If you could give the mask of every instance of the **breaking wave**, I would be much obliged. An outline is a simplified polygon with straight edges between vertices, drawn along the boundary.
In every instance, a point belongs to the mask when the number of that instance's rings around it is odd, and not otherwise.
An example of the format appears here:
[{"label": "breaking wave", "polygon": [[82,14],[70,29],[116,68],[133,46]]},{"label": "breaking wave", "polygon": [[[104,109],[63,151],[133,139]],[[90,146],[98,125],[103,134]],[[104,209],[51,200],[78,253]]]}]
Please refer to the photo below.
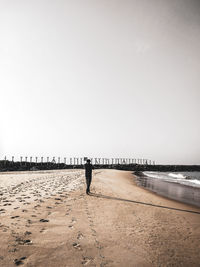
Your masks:
[{"label": "breaking wave", "polygon": [[169,182],[173,182],[182,184],[195,187],[200,187],[200,172],[183,172],[179,173],[175,172],[143,172],[145,176],[146,176],[157,179],[161,179]]}]

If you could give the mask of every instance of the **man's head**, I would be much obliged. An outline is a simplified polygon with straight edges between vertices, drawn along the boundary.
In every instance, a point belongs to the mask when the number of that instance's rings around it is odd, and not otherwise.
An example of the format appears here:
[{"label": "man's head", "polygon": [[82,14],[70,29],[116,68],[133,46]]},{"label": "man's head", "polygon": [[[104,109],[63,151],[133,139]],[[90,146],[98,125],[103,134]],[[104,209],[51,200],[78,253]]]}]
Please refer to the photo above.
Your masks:
[{"label": "man's head", "polygon": [[87,163],[90,163],[91,162],[90,159],[87,159]]}]

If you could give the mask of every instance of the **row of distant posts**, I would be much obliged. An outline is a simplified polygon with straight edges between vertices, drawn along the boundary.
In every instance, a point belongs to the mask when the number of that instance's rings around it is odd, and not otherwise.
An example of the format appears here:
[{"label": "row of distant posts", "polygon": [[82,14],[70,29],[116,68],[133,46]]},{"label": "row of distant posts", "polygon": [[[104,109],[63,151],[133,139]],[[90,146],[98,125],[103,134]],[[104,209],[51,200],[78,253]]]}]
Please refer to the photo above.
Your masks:
[{"label": "row of distant posts", "polygon": [[[53,158],[47,157],[20,157],[20,160],[16,160],[19,162],[24,163],[48,163],[72,165],[81,165],[85,164],[86,160],[90,159],[92,164],[99,165],[119,165],[117,164],[124,165],[138,164],[143,165],[155,165],[155,161],[154,161],[147,159],[126,158],[96,158],[78,157],[68,158],[64,157],[62,160],[61,157],[51,157]],[[15,162],[14,156],[12,156],[12,162]],[[9,160],[6,157],[4,158],[5,162]]]}]

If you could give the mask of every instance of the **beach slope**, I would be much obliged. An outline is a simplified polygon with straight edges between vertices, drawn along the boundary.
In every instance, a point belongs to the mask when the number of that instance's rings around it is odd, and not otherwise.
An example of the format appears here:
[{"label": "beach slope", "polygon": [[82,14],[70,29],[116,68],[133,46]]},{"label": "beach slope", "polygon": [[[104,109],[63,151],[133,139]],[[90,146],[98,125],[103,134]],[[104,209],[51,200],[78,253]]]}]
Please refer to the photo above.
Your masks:
[{"label": "beach slope", "polygon": [[[22,194],[17,190],[13,193],[9,191],[12,197],[25,199],[16,206],[14,200],[7,209],[6,205],[10,200],[1,193],[0,212],[0,266],[13,266],[17,265],[47,267],[60,266],[169,266],[199,266],[200,258],[200,209],[162,197],[137,186],[134,181],[134,177],[131,172],[115,170],[95,170],[91,188],[92,195],[85,195],[85,189],[84,170],[70,173],[71,177],[75,174],[79,180],[76,187],[69,191],[65,187],[64,178],[69,173],[63,171],[61,176],[55,172],[46,174],[41,182],[44,188],[50,174],[51,183],[48,185],[54,187],[58,176],[63,185],[46,198],[40,193],[40,188],[37,189],[38,198],[27,198],[26,192]],[[15,208],[11,209],[13,204]]]}]

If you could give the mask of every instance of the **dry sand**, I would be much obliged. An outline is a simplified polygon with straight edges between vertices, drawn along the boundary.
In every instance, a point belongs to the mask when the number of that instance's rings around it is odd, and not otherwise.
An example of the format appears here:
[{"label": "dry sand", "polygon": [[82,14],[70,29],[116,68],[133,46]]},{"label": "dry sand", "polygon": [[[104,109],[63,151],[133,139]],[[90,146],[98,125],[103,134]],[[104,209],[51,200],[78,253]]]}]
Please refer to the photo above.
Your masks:
[{"label": "dry sand", "polygon": [[[93,194],[89,196],[85,194],[84,170],[61,170],[57,171],[10,173],[0,174],[0,266],[14,266],[18,265],[47,267],[78,266],[184,266],[199,266],[200,260],[200,209],[161,197],[135,185],[134,178],[131,172],[112,170],[95,170],[91,190]],[[162,208],[158,206],[164,206],[175,209]],[[194,211],[198,213],[187,212],[180,210]]]}]

